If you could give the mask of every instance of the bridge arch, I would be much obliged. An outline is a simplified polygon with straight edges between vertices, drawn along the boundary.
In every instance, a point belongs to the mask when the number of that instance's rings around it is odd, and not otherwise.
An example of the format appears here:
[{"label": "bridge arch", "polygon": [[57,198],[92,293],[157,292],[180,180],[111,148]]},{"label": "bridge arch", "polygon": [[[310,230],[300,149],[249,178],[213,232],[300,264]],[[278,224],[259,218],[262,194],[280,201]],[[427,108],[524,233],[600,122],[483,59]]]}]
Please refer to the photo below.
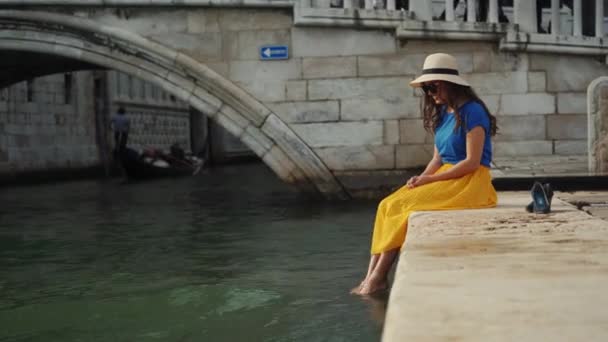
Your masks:
[{"label": "bridge arch", "polygon": [[191,57],[124,29],[102,25],[89,19],[61,14],[15,10],[0,10],[0,50],[21,51],[54,55],[123,72],[155,84],[203,113],[236,136],[255,153],[284,181],[308,190],[315,190],[329,197],[347,198],[345,190],[321,160],[304,141],[300,139],[286,123],[259,101],[227,79]]}]

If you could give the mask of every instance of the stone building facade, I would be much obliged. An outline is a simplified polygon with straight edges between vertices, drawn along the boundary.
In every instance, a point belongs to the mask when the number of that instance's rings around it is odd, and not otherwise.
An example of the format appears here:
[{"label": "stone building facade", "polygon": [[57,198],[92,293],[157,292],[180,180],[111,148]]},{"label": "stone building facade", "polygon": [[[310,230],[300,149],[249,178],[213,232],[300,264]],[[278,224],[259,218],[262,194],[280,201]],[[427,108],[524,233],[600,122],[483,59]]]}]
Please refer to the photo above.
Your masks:
[{"label": "stone building facade", "polygon": [[215,161],[228,161],[232,158],[252,156],[252,152],[220,126],[210,126],[204,114],[192,109],[188,104],[154,85],[132,76],[114,70],[108,71],[84,71],[40,77],[18,83],[0,90],[0,178],[8,181],[21,174],[61,171],[67,172],[95,168],[111,163],[113,143],[110,121],[111,115],[123,106],[131,122],[128,146],[137,150],[152,148],[168,151],[170,145],[177,143],[186,150],[201,154],[209,153],[207,140],[212,130]]},{"label": "stone building facade", "polygon": [[[500,130],[494,145],[494,157],[499,158],[545,155],[579,155],[587,153],[587,123],[586,90],[593,80],[608,73],[604,58],[608,48],[601,37],[562,36],[522,32],[523,25],[491,23],[420,20],[425,12],[391,12],[368,9],[338,9],[300,6],[308,0],[295,3],[279,1],[263,6],[255,0],[249,8],[239,2],[225,1],[226,6],[174,6],[160,0],[158,7],[84,8],[64,6],[62,13],[17,13],[24,24],[12,35],[27,38],[23,44],[35,51],[38,47],[37,32],[29,32],[27,24],[33,20],[55,23],[69,19],[73,32],[83,31],[79,39],[97,48],[76,52],[89,63],[116,65],[126,74],[141,75],[207,115],[250,148],[287,183],[310,182],[321,192],[353,194],[371,188],[402,183],[408,172],[427,164],[432,152],[432,139],[423,129],[420,114],[420,95],[407,84],[419,73],[426,55],[436,52],[448,52],[456,56],[463,74],[497,117]],[[260,60],[260,47],[266,45],[288,46],[290,58],[283,60]],[[56,50],[69,45],[73,37],[56,30],[48,34],[56,40]],[[90,31],[106,40],[88,41]],[[13,26],[16,13],[6,14]],[[0,39],[1,46],[11,46],[10,42]],[[521,6],[530,6],[531,2],[520,2]]]},{"label": "stone building facade", "polygon": [[60,74],[21,82],[0,91],[0,172],[6,175],[27,171],[55,169],[84,168],[99,164],[99,157],[96,139],[96,128],[94,115],[94,105],[92,87],[81,87],[85,84],[92,84],[93,76],[92,72],[77,72],[69,74]]}]

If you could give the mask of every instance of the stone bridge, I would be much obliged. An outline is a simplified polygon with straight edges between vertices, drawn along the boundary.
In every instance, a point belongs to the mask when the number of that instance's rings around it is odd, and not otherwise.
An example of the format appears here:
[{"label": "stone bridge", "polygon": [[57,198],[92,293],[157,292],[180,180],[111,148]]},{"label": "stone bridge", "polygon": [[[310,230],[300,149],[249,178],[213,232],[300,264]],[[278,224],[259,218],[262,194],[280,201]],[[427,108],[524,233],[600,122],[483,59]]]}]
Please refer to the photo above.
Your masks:
[{"label": "stone bridge", "polygon": [[[597,15],[595,37],[583,36],[581,2],[576,0],[573,11],[555,6],[549,12],[554,33],[538,34],[534,1],[515,1],[515,8],[504,9],[511,22],[498,23],[497,1],[491,0],[487,22],[477,22],[474,17],[460,18],[451,8],[454,1],[409,0],[409,8],[397,9],[394,1],[381,2],[381,10],[372,1],[204,0],[6,0],[0,3],[0,61],[3,86],[34,77],[72,70],[113,69],[151,82],[198,110],[236,136],[286,182],[331,197],[346,198],[388,188],[403,181],[410,171],[426,164],[432,154],[432,138],[422,130],[418,95],[407,84],[420,70],[426,54],[438,51],[453,53],[458,59],[462,70],[497,118],[501,131],[495,142],[495,156],[504,157],[520,155],[574,155],[587,153],[586,89],[593,79],[608,74],[604,59],[608,49],[603,37],[603,16]],[[260,58],[260,46],[275,44],[289,47],[289,59],[267,61]],[[433,20],[446,7],[445,20]]]}]

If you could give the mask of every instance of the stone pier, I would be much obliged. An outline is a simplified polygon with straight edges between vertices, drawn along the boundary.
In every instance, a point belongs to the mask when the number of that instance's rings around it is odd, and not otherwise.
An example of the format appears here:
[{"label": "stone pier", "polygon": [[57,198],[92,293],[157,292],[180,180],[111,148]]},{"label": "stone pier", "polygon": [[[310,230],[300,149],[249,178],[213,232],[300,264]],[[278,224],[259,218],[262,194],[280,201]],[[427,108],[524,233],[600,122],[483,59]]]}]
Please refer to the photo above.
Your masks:
[{"label": "stone pier", "polygon": [[401,341],[605,341],[608,336],[608,294],[605,289],[608,278],[608,222],[590,215],[558,199],[554,199],[553,211],[546,215],[528,214],[523,209],[530,200],[529,193],[499,193],[499,206],[493,209],[415,213],[410,218],[407,240],[399,261],[390,297],[383,336],[384,342]]}]

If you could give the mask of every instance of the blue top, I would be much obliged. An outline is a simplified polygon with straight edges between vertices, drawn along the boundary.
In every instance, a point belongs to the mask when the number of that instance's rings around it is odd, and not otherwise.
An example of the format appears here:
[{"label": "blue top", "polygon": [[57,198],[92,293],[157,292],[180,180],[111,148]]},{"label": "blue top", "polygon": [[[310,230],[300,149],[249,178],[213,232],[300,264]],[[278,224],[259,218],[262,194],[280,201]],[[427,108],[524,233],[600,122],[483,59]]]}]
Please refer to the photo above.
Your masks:
[{"label": "blue top", "polygon": [[454,131],[456,123],[455,114],[450,112],[446,112],[446,106],[442,108],[440,122],[435,132],[435,144],[441,157],[443,163],[455,164],[466,159],[466,133],[480,125],[485,131],[485,138],[482,156],[480,164],[489,167],[492,159],[492,148],[490,134],[490,120],[488,115],[482,105],[477,102],[469,101],[460,108],[459,113],[462,119],[462,125],[458,130]]},{"label": "blue top", "polygon": [[119,132],[128,133],[130,128],[130,119],[125,115],[127,114],[118,114],[118,113],[113,115],[111,119],[111,123],[112,127],[115,132]]}]

